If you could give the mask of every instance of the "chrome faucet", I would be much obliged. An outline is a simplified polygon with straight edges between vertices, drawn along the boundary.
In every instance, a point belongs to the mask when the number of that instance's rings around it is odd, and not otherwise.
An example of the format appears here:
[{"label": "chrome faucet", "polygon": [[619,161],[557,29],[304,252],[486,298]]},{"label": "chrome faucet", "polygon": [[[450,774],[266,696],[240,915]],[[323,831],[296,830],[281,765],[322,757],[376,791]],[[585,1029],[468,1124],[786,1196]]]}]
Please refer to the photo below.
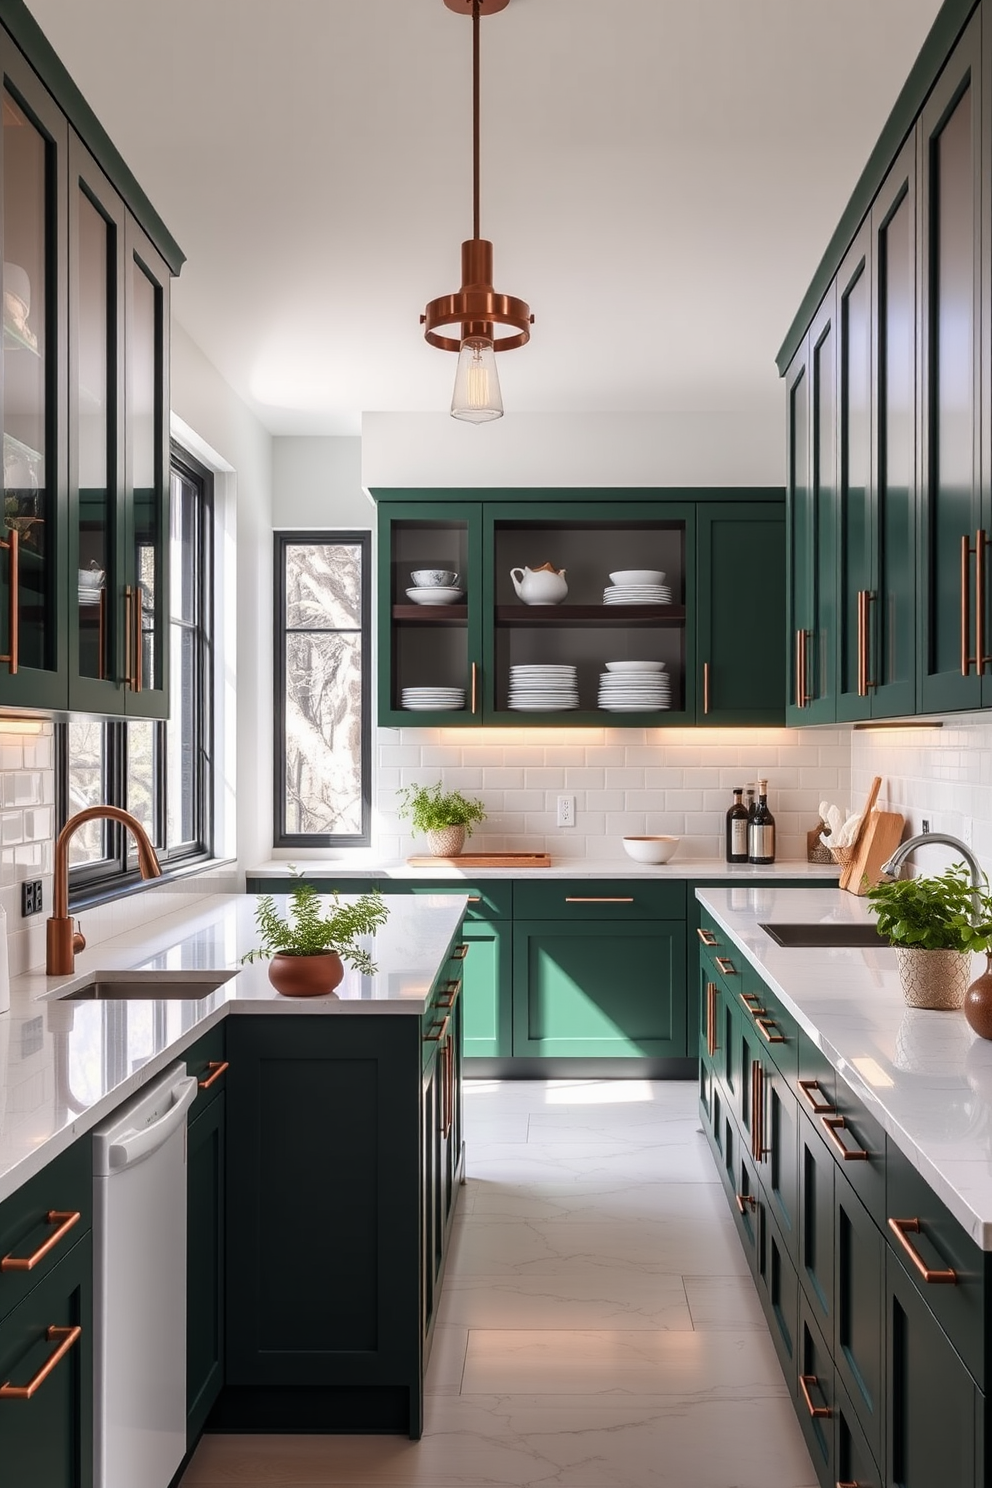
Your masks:
[{"label": "chrome faucet", "polygon": [[916,848],[922,845],[932,843],[944,845],[958,851],[967,863],[971,874],[973,913],[976,923],[981,917],[980,891],[984,875],[975,854],[967,845],[955,837],[941,833],[928,832],[914,836],[899,845],[886,863],[882,865],[880,871],[891,878],[897,877],[900,869],[907,856]]},{"label": "chrome faucet", "polygon": [[131,832],[136,842],[139,868],[143,880],[161,876],[161,869],[151,843],[143,827],[132,815],[120,808],[109,805],[98,805],[82,809],[67,820],[56,841],[54,856],[53,913],[47,922],[46,974],[50,976],[72,974],[75,953],[85,948],[85,938],[74,926],[74,922],[68,912],[68,844],[75,831],[86,822],[96,819],[109,819],[119,822]]}]

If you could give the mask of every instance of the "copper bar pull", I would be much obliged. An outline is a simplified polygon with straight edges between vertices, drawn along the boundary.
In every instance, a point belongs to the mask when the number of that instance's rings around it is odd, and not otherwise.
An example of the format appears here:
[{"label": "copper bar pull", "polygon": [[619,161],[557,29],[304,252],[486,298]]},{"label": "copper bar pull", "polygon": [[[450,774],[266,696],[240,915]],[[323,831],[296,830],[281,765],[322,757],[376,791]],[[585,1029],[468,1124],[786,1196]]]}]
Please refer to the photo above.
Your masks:
[{"label": "copper bar pull", "polygon": [[477,662],[473,661],[471,664],[471,705],[470,710],[472,715],[475,715],[477,711],[477,689],[478,667]]},{"label": "copper bar pull", "polygon": [[704,715],[708,714],[710,710],[710,665],[708,661],[703,663],[703,709]]},{"label": "copper bar pull", "polygon": [[859,590],[857,596],[857,697],[867,697],[865,654],[866,608],[865,602],[866,591]]},{"label": "copper bar pull", "polygon": [[99,594],[98,625],[98,678],[103,681],[106,677],[106,605],[107,591],[105,587],[100,589]]},{"label": "copper bar pull", "polygon": [[469,947],[468,943],[460,943],[452,953],[452,959],[464,960],[467,955]]},{"label": "copper bar pull", "polygon": [[134,614],[135,634],[134,647],[135,692],[140,693],[143,688],[143,641],[142,618],[142,589],[140,583],[135,585],[134,592]]},{"label": "copper bar pull", "polygon": [[36,1392],[81,1336],[82,1329],[79,1325],[68,1327],[51,1325],[46,1331],[46,1340],[53,1342],[58,1341],[59,1345],[40,1368],[30,1382],[24,1386],[13,1386],[8,1380],[0,1388],[0,1399],[21,1400],[30,1400]]},{"label": "copper bar pull", "polygon": [[800,1389],[810,1416],[814,1418],[830,1418],[833,1410],[828,1406],[814,1406],[810,1393],[810,1386],[818,1386],[817,1375],[799,1375],[799,1381]]},{"label": "copper bar pull", "polygon": [[587,904],[594,903],[627,904],[635,902],[633,896],[618,896],[614,897],[600,896],[585,897],[581,896],[565,896],[565,903]]},{"label": "copper bar pull", "polygon": [[30,1272],[56,1246],[81,1218],[80,1212],[50,1210],[45,1217],[45,1223],[58,1226],[31,1256],[20,1258],[9,1254],[0,1259],[0,1272]]},{"label": "copper bar pull", "polygon": [[701,927],[697,927],[697,936],[703,945],[709,947],[714,947],[719,943],[713,931],[707,928]]},{"label": "copper bar pull", "polygon": [[727,957],[715,957],[715,963],[720,971],[725,975],[732,975],[736,974],[736,969],[731,960]]},{"label": "copper bar pull", "polygon": [[818,1081],[814,1079],[798,1081],[798,1088],[815,1114],[832,1113],[836,1107],[831,1103],[818,1100],[814,1092],[822,1092]]},{"label": "copper bar pull", "polygon": [[986,654],[985,648],[986,636],[986,551],[989,545],[988,535],[980,528],[976,534],[976,644],[975,655],[976,671],[981,677],[992,660],[992,656]]},{"label": "copper bar pull", "polygon": [[19,634],[19,533],[11,527],[6,541],[0,541],[0,547],[9,550],[10,556],[8,600],[9,652],[0,656],[0,661],[7,662],[11,676],[18,672]]},{"label": "copper bar pull", "polygon": [[808,705],[805,691],[806,669],[806,631],[799,628],[796,632],[796,667],[795,688],[796,708],[803,709]]},{"label": "copper bar pull", "polygon": [[753,1195],[737,1193],[735,1196],[735,1201],[742,1218],[745,1214],[746,1207],[756,1208],[756,1200]]},{"label": "copper bar pull", "polygon": [[711,981],[706,983],[707,1007],[706,1024],[707,1052],[712,1057],[716,1051],[716,1037],[715,1033],[716,1013],[715,1005],[717,988],[715,983]]},{"label": "copper bar pull", "polygon": [[207,1090],[222,1077],[229,1067],[229,1061],[209,1061],[206,1067],[210,1072],[206,1078],[198,1080],[198,1089]]},{"label": "copper bar pull", "polygon": [[424,1035],[424,1040],[440,1043],[441,1045],[446,1037],[450,1021],[450,1017],[446,1015],[441,1023],[436,1023],[428,1033]]},{"label": "copper bar pull", "polygon": [[844,1146],[837,1134],[840,1130],[846,1130],[846,1122],[844,1117],[821,1116],[821,1123],[827,1135],[828,1139],[841,1155],[844,1161],[868,1160],[869,1154],[867,1150],[861,1148],[849,1149]]},{"label": "copper bar pull", "polygon": [[124,589],[124,604],[125,610],[124,633],[125,646],[124,669],[124,686],[133,689],[132,664],[132,615],[133,595],[131,585],[126,585]]},{"label": "copper bar pull", "polygon": [[863,665],[865,696],[878,686],[877,680],[873,680],[870,675],[872,654],[871,639],[871,606],[875,601],[877,597],[873,591],[868,590],[864,592],[864,640]]},{"label": "copper bar pull", "polygon": [[927,1284],[956,1284],[958,1280],[957,1272],[951,1268],[940,1270],[932,1269],[927,1267],[922,1257],[908,1239],[908,1233],[922,1234],[922,1226],[919,1218],[899,1219],[889,1217],[887,1225],[896,1238],[918,1272]]},{"label": "copper bar pull", "polygon": [[778,1044],[788,1042],[787,1037],[778,1032],[774,1033],[769,1032],[769,1029],[778,1028],[774,1020],[768,1017],[756,1017],[755,1021],[763,1038],[770,1044]]},{"label": "copper bar pull", "polygon": [[961,540],[961,605],[960,609],[961,649],[960,663],[962,676],[968,676],[970,672],[969,635],[970,585],[970,572],[969,559],[971,551],[968,534],[963,534]]}]

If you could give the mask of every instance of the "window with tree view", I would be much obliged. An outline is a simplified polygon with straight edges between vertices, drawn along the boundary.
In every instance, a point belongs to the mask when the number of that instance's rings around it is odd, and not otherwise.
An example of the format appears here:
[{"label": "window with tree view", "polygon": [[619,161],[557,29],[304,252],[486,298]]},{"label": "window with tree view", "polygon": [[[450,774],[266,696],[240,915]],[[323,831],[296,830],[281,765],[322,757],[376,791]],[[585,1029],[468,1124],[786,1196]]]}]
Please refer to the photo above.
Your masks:
[{"label": "window with tree view", "polygon": [[370,607],[368,572],[370,533],[276,533],[276,845],[366,844],[369,839],[370,796],[369,787],[370,729],[368,694]]}]

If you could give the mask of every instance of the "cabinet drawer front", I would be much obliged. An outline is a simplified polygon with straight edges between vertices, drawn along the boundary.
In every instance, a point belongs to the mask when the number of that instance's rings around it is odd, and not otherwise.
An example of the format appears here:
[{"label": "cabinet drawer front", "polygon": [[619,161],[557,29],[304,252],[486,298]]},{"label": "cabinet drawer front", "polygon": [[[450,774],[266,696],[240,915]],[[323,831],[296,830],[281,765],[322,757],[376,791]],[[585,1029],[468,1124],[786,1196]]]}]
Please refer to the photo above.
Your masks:
[{"label": "cabinet drawer front", "polygon": [[378,881],[377,886],[384,897],[401,894],[423,895],[454,894],[468,896],[466,920],[488,921],[509,919],[512,914],[514,884],[510,881],[472,883],[468,881],[439,880],[431,882],[402,882],[385,879]]},{"label": "cabinet drawer front", "polygon": [[832,1110],[836,1105],[837,1075],[827,1059],[813,1043],[805,1032],[798,1031],[798,1071],[796,1088],[800,1106],[812,1119],[822,1114],[832,1114]]},{"label": "cabinet drawer front", "polygon": [[741,975],[732,979],[742,1022],[745,1027],[750,1026],[757,1036],[757,1044],[783,1075],[793,1090],[798,1064],[798,1028],[791,1014],[785,1010],[782,1000],[768,987],[748,963],[743,962]]},{"label": "cabinet drawer front", "polygon": [[857,1488],[883,1488],[883,1479],[851,1404],[839,1380],[835,1376],[836,1454],[836,1464],[835,1468],[838,1484],[857,1484]]},{"label": "cabinet drawer front", "polygon": [[884,1326],[885,1244],[880,1232],[840,1171],[835,1176],[836,1233],[835,1242],[835,1364],[837,1375],[846,1388],[875,1461],[882,1460],[884,1439]]},{"label": "cabinet drawer front", "polygon": [[186,1050],[182,1057],[186,1064],[187,1074],[197,1078],[199,1088],[187,1119],[192,1120],[224,1090],[228,1072],[226,1057],[226,1020],[209,1031]]},{"label": "cabinet drawer front", "polygon": [[[986,1388],[983,1340],[988,1257],[966,1233],[911,1162],[889,1141],[887,1149],[887,1186],[886,1223],[883,1230],[890,1249],[982,1389]],[[955,1281],[943,1281],[939,1278],[953,1270]],[[903,1242],[896,1233],[891,1221],[897,1221]],[[933,1279],[926,1281],[923,1271],[928,1271]]]},{"label": "cabinet drawer front", "polygon": [[586,880],[551,880],[543,882],[517,881],[514,891],[514,914],[517,919],[543,919],[620,921],[654,919],[685,919],[685,881],[653,882],[617,879],[604,881]]},{"label": "cabinet drawer front", "polygon": [[814,1121],[840,1165],[844,1175],[880,1229],[885,1229],[886,1142],[884,1129],[842,1078],[838,1077],[836,1083],[836,1113],[823,1112],[815,1115]]},{"label": "cabinet drawer front", "polygon": [[773,1343],[786,1381],[795,1394],[795,1361],[798,1342],[800,1290],[797,1275],[782,1235],[771,1214],[769,1207],[765,1205],[762,1212],[762,1232],[756,1280],[759,1298],[764,1311]]},{"label": "cabinet drawer front", "polygon": [[834,1317],[835,1184],[836,1163],[809,1119],[801,1115],[798,1122],[799,1233],[799,1276],[813,1314],[827,1337],[832,1337]]},{"label": "cabinet drawer front", "polygon": [[92,1224],[92,1162],[90,1137],[83,1136],[0,1206],[0,1317],[6,1316],[61,1260]]},{"label": "cabinet drawer front", "polygon": [[834,1483],[835,1432],[834,1428],[835,1386],[834,1368],[829,1350],[806,1300],[804,1293],[800,1292],[799,1319],[799,1334],[796,1353],[796,1409],[807,1446],[821,1482]]}]

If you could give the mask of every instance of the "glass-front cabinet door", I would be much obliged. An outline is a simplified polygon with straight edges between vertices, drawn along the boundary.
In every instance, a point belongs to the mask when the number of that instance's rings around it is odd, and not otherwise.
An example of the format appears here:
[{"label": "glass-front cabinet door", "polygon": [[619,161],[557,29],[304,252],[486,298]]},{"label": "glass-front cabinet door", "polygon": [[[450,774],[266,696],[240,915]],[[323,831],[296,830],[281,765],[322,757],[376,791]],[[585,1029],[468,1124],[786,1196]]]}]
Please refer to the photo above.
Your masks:
[{"label": "glass-front cabinet door", "polygon": [[125,213],[122,203],[81,143],[73,136],[70,141],[69,247],[70,276],[69,326],[70,335],[69,413],[70,573],[75,575],[75,586],[70,580],[70,707],[80,711],[122,712],[124,695],[124,605],[122,500],[124,467],[123,370],[123,312]]},{"label": "glass-front cabinet door", "polygon": [[486,604],[484,639],[486,655],[493,658],[482,687],[487,720],[500,723],[655,724],[694,718],[694,639],[685,622],[695,602],[692,568],[694,509],[690,504],[541,500],[534,503],[486,504],[484,570],[492,586]]},{"label": "glass-front cabinet door", "polygon": [[169,507],[168,344],[170,278],[168,267],[130,217],[126,225],[125,278],[125,485],[124,662],[125,710],[129,716],[164,718],[168,716],[169,575],[168,570]]},{"label": "glass-front cabinet door", "polygon": [[8,47],[0,46],[3,69],[2,102],[2,231],[3,359],[2,404],[4,480],[4,514],[0,551],[0,703],[51,708],[64,705],[68,662],[65,521],[66,494],[64,369],[66,225],[65,221],[67,128],[63,117],[25,63]]},{"label": "glass-front cabinet door", "polygon": [[379,647],[386,664],[380,667],[378,721],[382,725],[462,726],[482,723],[484,678],[482,650],[482,504],[451,504],[426,502],[388,504],[381,527],[378,559]]}]

